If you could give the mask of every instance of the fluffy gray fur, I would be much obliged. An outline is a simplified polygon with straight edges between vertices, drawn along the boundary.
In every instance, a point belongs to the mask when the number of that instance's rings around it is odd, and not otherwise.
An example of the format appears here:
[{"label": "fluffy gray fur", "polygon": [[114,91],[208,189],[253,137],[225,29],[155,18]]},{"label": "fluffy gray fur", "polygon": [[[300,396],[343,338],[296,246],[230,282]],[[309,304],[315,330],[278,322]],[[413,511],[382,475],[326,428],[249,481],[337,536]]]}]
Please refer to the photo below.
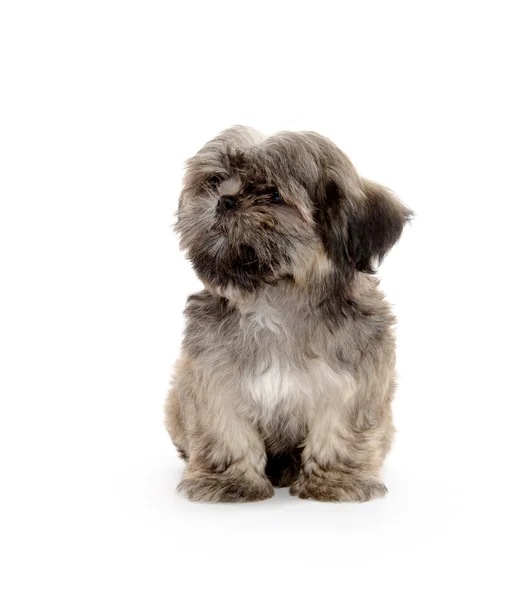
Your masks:
[{"label": "fluffy gray fur", "polygon": [[379,472],[393,437],[391,402],[394,391],[394,319],[372,272],[398,238],[411,213],[387,189],[360,177],[345,154],[327,139],[313,132],[283,132],[267,138],[247,127],[234,127],[219,134],[188,161],[178,212],[177,228],[181,243],[206,289],[189,298],[186,309],[187,323],[182,350],[166,403],[166,423],[170,436],[187,463],[179,489],[194,501],[251,501],[272,497],[274,486],[289,486],[291,493],[305,499],[364,501],[386,494]]}]

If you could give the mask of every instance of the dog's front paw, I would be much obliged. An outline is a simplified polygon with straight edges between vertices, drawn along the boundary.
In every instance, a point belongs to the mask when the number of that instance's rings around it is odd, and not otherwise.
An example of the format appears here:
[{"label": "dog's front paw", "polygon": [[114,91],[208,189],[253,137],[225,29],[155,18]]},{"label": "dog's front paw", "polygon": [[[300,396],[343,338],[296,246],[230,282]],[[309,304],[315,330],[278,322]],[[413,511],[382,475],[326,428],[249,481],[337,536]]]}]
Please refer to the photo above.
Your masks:
[{"label": "dog's front paw", "polygon": [[231,477],[221,474],[194,474],[190,476],[184,476],[178,487],[178,491],[186,495],[189,500],[201,502],[250,502],[264,500],[272,497],[274,494],[273,488],[269,481],[264,478],[262,479],[251,480],[243,477]]},{"label": "dog's front paw", "polygon": [[365,502],[374,499],[383,497],[387,492],[386,486],[380,481],[375,478],[369,477],[359,477],[342,473],[333,474],[329,473],[324,476],[310,475],[301,475],[298,479],[292,486],[290,490],[291,495],[295,495],[303,499],[313,499],[319,501],[342,501]]}]

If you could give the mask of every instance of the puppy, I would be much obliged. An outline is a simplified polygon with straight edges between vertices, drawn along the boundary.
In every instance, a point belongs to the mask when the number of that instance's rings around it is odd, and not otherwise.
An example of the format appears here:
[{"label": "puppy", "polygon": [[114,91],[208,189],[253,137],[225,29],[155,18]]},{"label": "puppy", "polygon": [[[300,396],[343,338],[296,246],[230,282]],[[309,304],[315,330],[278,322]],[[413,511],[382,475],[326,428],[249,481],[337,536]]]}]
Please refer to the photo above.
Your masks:
[{"label": "puppy", "polygon": [[175,225],[180,241],[205,289],[189,298],[185,311],[187,320],[181,357],[176,366],[165,409],[167,430],[187,464],[179,489],[191,500],[218,502],[256,501],[272,497],[274,487],[288,486],[292,495],[323,501],[365,501],[382,496],[388,491],[378,475],[393,438],[391,402],[395,387],[394,319],[373,275],[377,264],[398,239],[411,213],[387,189],[360,177],[346,155],[328,139],[312,132],[283,132],[268,138],[249,128],[238,126],[222,132],[188,161]]}]

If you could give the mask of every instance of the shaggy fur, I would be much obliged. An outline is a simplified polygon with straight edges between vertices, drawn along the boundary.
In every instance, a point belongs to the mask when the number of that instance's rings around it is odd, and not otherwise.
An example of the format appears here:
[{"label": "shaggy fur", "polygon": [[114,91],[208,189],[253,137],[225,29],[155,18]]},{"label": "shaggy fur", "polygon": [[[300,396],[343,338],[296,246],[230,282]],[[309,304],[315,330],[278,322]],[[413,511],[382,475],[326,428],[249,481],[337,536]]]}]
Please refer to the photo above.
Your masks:
[{"label": "shaggy fur", "polygon": [[178,210],[177,233],[205,289],[189,298],[185,312],[187,320],[183,346],[166,403],[166,425],[172,440],[188,462],[179,489],[194,501],[255,501],[273,496],[273,486],[289,486],[293,495],[325,501],[364,501],[385,495],[386,489],[378,474],[393,437],[391,401],[394,390],[394,319],[373,275],[377,264],[398,239],[410,213],[387,189],[359,177],[346,155],[327,139],[313,132],[283,132],[267,138],[247,127],[233,127],[209,142],[188,163]]}]

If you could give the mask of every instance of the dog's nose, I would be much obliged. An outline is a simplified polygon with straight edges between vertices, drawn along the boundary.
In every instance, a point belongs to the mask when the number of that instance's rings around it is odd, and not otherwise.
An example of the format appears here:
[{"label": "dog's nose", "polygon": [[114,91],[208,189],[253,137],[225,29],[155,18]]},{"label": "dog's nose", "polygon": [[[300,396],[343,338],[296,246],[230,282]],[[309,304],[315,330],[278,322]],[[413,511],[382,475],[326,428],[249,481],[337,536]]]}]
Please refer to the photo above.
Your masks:
[{"label": "dog's nose", "polygon": [[219,198],[217,209],[220,212],[225,212],[233,209],[237,206],[237,201],[235,197],[230,195],[224,195]]}]

